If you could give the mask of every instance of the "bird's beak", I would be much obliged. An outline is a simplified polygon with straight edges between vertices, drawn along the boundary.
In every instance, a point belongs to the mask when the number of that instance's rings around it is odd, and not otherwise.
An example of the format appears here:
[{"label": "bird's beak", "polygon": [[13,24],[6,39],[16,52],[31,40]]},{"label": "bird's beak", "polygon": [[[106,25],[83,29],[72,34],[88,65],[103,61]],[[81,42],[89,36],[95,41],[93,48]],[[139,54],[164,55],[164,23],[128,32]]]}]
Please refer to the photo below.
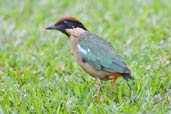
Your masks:
[{"label": "bird's beak", "polygon": [[54,25],[52,25],[46,28],[46,30],[58,29],[58,28],[55,23]]},{"label": "bird's beak", "polygon": [[57,30],[67,35],[68,37],[69,35],[70,34],[66,33],[65,25],[60,23],[56,23],[56,24],[50,26],[45,29],[48,30]]}]

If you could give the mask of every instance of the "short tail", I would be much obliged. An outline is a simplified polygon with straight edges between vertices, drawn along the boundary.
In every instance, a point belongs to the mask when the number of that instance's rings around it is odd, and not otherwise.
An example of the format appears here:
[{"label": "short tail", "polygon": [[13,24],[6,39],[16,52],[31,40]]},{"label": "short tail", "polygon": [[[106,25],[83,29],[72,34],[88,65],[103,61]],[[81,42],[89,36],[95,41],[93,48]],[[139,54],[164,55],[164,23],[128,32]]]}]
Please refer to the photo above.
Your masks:
[{"label": "short tail", "polygon": [[130,73],[121,73],[122,77],[126,80],[132,79],[131,78],[131,77]]},{"label": "short tail", "polygon": [[122,77],[126,80],[131,79],[131,74],[130,76],[131,72],[129,69],[130,68],[125,68],[125,69],[124,73],[121,73]]}]

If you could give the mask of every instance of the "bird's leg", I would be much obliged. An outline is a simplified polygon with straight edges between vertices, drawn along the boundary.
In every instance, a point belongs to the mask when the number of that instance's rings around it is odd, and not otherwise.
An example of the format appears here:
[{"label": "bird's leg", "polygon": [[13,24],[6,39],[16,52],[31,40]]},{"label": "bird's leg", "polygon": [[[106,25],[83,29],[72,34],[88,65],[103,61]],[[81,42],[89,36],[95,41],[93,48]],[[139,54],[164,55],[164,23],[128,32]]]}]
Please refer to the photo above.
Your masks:
[{"label": "bird's leg", "polygon": [[101,80],[98,78],[95,79],[98,81],[98,87],[96,95],[96,101],[98,101],[98,96],[100,91],[101,85]]},{"label": "bird's leg", "polygon": [[116,78],[118,77],[114,78],[110,88],[110,93],[112,93],[116,79],[118,79]]}]

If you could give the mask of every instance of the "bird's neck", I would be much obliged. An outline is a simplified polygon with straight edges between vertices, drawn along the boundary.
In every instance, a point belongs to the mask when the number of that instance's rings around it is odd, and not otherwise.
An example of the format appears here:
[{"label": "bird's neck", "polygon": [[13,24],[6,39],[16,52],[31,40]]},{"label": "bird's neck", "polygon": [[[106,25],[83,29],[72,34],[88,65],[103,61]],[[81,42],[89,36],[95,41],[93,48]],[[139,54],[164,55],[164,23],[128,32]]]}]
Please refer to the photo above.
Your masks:
[{"label": "bird's neck", "polygon": [[66,31],[70,36],[71,37],[75,37],[76,38],[81,37],[79,36],[83,34],[87,31],[81,28],[77,27],[78,28],[66,29]]},{"label": "bird's neck", "polygon": [[81,57],[78,49],[78,42],[80,38],[80,36],[86,32],[86,31],[80,28],[76,28],[72,29],[68,29],[66,30],[69,35],[70,33],[70,38],[71,48],[76,59],[78,63],[81,61]]}]

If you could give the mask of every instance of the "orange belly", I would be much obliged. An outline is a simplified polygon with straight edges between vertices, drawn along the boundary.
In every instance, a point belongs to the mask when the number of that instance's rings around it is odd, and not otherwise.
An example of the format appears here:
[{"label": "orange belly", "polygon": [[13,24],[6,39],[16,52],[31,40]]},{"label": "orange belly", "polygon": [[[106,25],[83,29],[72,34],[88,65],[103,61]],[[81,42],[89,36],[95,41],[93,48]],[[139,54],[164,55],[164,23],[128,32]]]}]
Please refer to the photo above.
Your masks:
[{"label": "orange belly", "polygon": [[106,78],[102,79],[106,81],[107,80],[115,80],[122,75],[119,73],[114,73],[110,75],[105,77]]}]

